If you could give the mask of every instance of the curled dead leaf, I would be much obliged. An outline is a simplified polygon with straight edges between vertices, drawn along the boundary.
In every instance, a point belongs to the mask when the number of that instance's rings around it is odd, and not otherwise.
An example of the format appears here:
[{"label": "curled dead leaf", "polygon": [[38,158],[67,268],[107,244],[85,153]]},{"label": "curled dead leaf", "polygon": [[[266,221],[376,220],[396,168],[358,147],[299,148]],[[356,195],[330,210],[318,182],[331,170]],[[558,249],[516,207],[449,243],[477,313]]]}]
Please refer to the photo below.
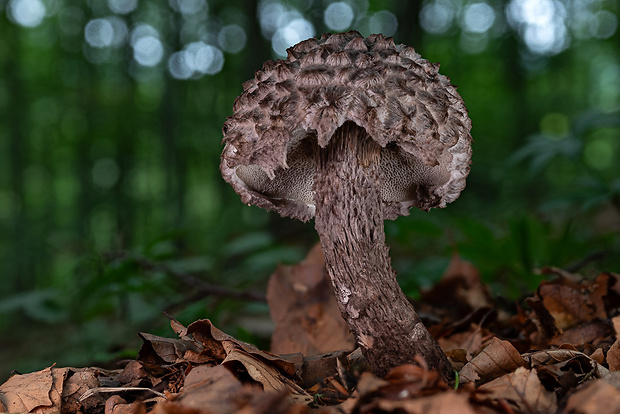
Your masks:
[{"label": "curled dead leaf", "polygon": [[557,390],[563,393],[583,382],[595,378],[600,378],[607,370],[592,358],[581,352],[568,349],[558,349],[540,351],[524,354],[523,357],[531,367],[535,369],[542,383],[549,389]]},{"label": "curled dead leaf", "polygon": [[502,400],[507,402],[510,407],[516,412],[531,413],[555,413],[557,410],[557,399],[555,393],[546,390],[541,383],[535,371],[523,367],[519,367],[513,372],[500,377],[479,387],[479,390],[488,394],[480,394],[483,399],[499,401]]},{"label": "curled dead leaf", "polygon": [[464,366],[460,373],[460,378],[462,383],[472,382],[485,383],[504,374],[512,372],[518,368],[526,365],[526,363],[517,350],[507,341],[501,340],[497,338],[493,338],[483,350]]},{"label": "curled dead leaf", "polygon": [[308,404],[314,399],[309,395],[299,386],[289,378],[284,375],[274,366],[266,362],[255,355],[249,353],[236,344],[225,340],[224,345],[227,353],[227,356],[222,363],[223,366],[231,366],[233,362],[238,362],[243,366],[250,377],[262,385],[263,389],[267,392],[279,392],[286,391],[294,403]]}]

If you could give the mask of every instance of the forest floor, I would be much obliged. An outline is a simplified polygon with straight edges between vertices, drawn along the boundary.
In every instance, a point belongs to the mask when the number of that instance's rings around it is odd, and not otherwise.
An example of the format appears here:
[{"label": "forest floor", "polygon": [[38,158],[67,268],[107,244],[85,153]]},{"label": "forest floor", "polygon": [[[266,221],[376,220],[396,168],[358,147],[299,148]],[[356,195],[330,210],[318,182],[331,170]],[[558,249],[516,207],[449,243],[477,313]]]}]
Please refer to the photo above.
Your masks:
[{"label": "forest floor", "polygon": [[295,266],[279,266],[270,281],[267,296],[275,326],[270,353],[225,334],[208,320],[199,320],[185,327],[171,318],[171,326],[178,340],[140,333],[143,344],[135,360],[128,361],[119,369],[50,367],[30,374],[14,375],[0,386],[0,412],[75,413],[131,414],[136,413],[173,414],[243,413],[247,414],[288,413],[403,413],[407,414],[438,413],[572,413],[595,414],[620,413],[620,316],[620,274],[602,273],[592,281],[554,268],[542,269],[551,280],[543,282],[531,297],[518,304],[498,303],[489,293],[472,265],[455,257],[441,282],[423,295],[416,308],[458,372],[455,383],[447,384],[421,361],[395,368],[383,380],[373,375],[341,318],[325,274],[321,249],[314,249],[306,260]]}]

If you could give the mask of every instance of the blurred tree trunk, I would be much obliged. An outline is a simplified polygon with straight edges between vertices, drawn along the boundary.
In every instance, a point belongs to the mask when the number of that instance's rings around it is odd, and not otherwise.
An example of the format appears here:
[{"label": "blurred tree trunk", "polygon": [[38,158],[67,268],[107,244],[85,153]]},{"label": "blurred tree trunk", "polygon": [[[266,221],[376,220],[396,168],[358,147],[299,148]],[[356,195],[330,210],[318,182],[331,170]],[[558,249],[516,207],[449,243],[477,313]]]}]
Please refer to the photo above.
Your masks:
[{"label": "blurred tree trunk", "polygon": [[[394,10],[396,16],[406,16],[405,19],[399,18],[401,23],[399,26],[395,35],[395,43],[404,43],[417,49],[418,47],[422,45],[424,33],[420,25],[420,14],[423,3],[422,1],[403,1],[396,3]],[[407,24],[403,24],[406,20]]]},{"label": "blurred tree trunk", "polygon": [[28,94],[21,70],[21,49],[22,39],[21,28],[3,19],[1,25],[2,39],[13,39],[9,42],[5,42],[6,54],[2,67],[3,77],[8,90],[8,109],[4,111],[5,117],[4,123],[8,126],[9,137],[8,156],[10,190],[15,201],[12,206],[11,230],[8,238],[9,254],[12,275],[9,279],[9,283],[13,283],[14,291],[22,291],[31,289],[34,281],[32,253],[29,241],[31,227],[28,225],[28,207],[25,202],[26,196],[24,170],[28,163],[27,158],[29,139],[27,132]]},{"label": "blurred tree trunk", "polygon": [[114,188],[114,197],[115,201],[117,237],[115,248],[123,249],[132,247],[134,230],[138,223],[135,221],[136,199],[129,194],[130,174],[135,167],[136,157],[136,141],[141,125],[140,111],[136,110],[133,99],[137,94],[137,87],[135,79],[128,75],[124,67],[120,67],[118,75],[122,84],[122,99],[116,104],[111,113],[115,114],[116,120],[112,120],[115,126],[115,130],[117,153],[116,158],[120,172],[119,180]]},{"label": "blurred tree trunk", "polygon": [[[181,119],[186,114],[187,106],[187,95],[186,90],[189,81],[180,81],[173,79],[167,73],[163,75],[164,91],[163,98],[159,109],[160,113],[160,123],[163,152],[163,161],[166,180],[166,193],[164,199],[164,203],[166,207],[166,217],[163,225],[168,228],[178,228],[182,225],[185,214],[186,172],[186,161],[183,142],[184,137],[179,135],[182,130]],[[170,46],[173,51],[177,51],[183,48],[179,38],[182,19],[178,13],[174,13],[174,31],[169,34]],[[177,242],[184,243],[180,238]]]}]

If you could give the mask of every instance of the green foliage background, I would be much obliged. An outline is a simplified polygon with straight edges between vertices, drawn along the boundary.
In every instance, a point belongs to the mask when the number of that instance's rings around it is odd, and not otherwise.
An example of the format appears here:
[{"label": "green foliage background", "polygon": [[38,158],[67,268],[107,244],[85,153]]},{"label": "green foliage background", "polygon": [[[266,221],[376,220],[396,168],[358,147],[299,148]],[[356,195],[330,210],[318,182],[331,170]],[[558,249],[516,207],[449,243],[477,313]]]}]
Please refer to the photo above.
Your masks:
[{"label": "green foliage background", "polygon": [[[41,0],[47,15],[34,27],[24,27],[11,13],[11,7],[28,0],[0,0],[0,46],[0,383],[13,371],[37,370],[56,362],[62,365],[103,364],[123,356],[133,357],[139,345],[136,330],[169,335],[164,310],[184,322],[207,316],[231,334],[266,345],[268,310],[264,302],[206,294],[200,283],[220,286],[234,292],[262,292],[277,263],[293,263],[301,259],[317,239],[311,223],[300,223],[244,205],[220,177],[221,127],[243,82],[275,54],[259,20],[258,8],[273,2],[297,12],[314,25],[316,35],[329,31],[322,17],[332,1],[141,0],[130,13],[114,13],[111,1]],[[588,0],[582,4],[594,17],[603,12],[608,26],[596,26],[596,20],[580,22],[583,12],[574,1],[540,1],[552,5],[566,26],[563,47],[552,51],[531,51],[524,22],[508,24],[510,8],[528,3],[524,0],[489,2],[495,12],[493,27],[485,34],[470,33],[462,27],[467,8],[480,0],[397,1],[393,0],[345,1],[358,13],[350,28],[370,35],[370,20],[378,11],[390,11],[399,23],[393,35],[396,42],[411,45],[428,60],[441,63],[441,73],[449,76],[464,98],[473,121],[474,153],[472,170],[465,193],[447,209],[425,213],[413,210],[410,216],[386,223],[387,239],[402,286],[411,296],[438,279],[455,251],[475,264],[496,293],[513,299],[535,288],[540,278],[536,270],[546,265],[579,270],[586,278],[602,270],[620,271],[620,55],[619,4],[613,0]],[[248,38],[244,48],[236,53],[224,52],[224,65],[220,73],[181,80],[171,76],[166,63],[171,54],[198,40],[217,45],[217,30],[231,23],[243,28]],[[112,16],[122,20],[130,30],[143,22],[157,28],[165,57],[152,68],[137,64],[130,41],[99,49],[84,42],[85,27],[90,20]],[[420,24],[434,4],[454,12],[444,29]],[[192,17],[179,12],[182,1],[204,8]]]}]

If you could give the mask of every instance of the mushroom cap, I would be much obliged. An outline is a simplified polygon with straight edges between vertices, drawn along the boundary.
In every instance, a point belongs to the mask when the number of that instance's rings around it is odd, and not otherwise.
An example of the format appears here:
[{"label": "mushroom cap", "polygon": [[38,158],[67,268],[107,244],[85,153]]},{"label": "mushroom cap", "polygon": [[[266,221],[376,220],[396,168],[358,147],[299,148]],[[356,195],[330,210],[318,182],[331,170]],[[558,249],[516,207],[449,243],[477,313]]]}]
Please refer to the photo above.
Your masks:
[{"label": "mushroom cap", "polygon": [[357,31],[323,35],[320,39],[310,38],[288,49],[287,60],[267,61],[253,79],[244,83],[244,92],[234,101],[233,112],[223,126],[224,144],[220,167],[223,177],[241,197],[242,202],[277,211],[282,215],[306,221],[314,216],[315,209],[313,200],[314,150],[315,146],[326,147],[335,131],[347,121],[353,122],[364,129],[381,147],[381,190],[384,218],[389,219],[408,214],[412,206],[425,210],[443,206],[459,197],[470,169],[471,151],[471,124],[464,102],[448,78],[438,73],[439,66],[421,58],[412,47],[394,44],[393,39],[379,34],[364,38]]}]

